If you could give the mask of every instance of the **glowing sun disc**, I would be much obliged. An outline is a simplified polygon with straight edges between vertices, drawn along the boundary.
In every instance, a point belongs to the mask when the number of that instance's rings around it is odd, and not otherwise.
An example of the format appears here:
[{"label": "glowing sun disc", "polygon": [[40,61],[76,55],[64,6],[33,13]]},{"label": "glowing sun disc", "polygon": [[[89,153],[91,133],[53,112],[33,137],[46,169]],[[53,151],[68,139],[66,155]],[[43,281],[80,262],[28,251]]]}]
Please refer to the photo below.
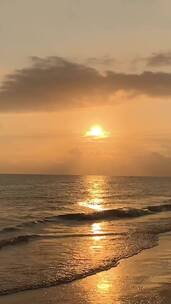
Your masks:
[{"label": "glowing sun disc", "polygon": [[103,129],[101,126],[97,125],[93,126],[87,131],[85,135],[86,137],[99,138],[105,138],[109,136],[109,132],[107,132],[104,130]]}]

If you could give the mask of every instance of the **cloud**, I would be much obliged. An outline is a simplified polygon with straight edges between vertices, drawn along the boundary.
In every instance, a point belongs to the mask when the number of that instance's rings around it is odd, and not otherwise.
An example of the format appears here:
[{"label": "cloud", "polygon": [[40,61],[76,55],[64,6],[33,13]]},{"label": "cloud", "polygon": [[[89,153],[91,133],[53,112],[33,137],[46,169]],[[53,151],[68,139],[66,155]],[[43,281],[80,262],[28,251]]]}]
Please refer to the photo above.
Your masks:
[{"label": "cloud", "polygon": [[79,148],[74,148],[70,150],[69,150],[67,154],[63,158],[61,161],[54,161],[50,164],[48,164],[46,165],[46,169],[49,173],[58,174],[64,174],[62,173],[69,174],[81,174],[81,169],[83,157],[82,153]]},{"label": "cloud", "polygon": [[78,107],[104,105],[113,102],[117,102],[115,97],[118,92],[123,91],[128,94],[137,95],[146,95],[152,97],[171,97],[171,73],[166,73],[160,72],[156,73],[152,72],[145,72],[141,74],[132,74],[116,73],[112,71],[107,71],[102,74],[96,69],[57,57],[49,57],[44,59],[37,57],[32,57],[32,66],[14,71],[14,73],[7,75],[0,88],[0,112],[15,112],[38,111],[52,111],[63,110]]},{"label": "cloud", "polygon": [[149,155],[147,155],[141,158],[142,159],[137,159],[137,164],[142,167],[141,168],[140,174],[143,175],[163,176],[171,176],[171,157],[162,155],[162,154],[155,152],[154,152]]},{"label": "cloud", "polygon": [[100,57],[90,57],[85,60],[85,62],[86,64],[92,66],[90,65],[97,66],[111,67],[117,64],[115,63],[117,62],[116,59],[107,55]]},{"label": "cloud", "polygon": [[75,150],[73,155],[68,155],[63,161],[59,162],[54,162],[50,165],[46,163],[47,171],[50,173],[56,174],[61,174],[65,173],[70,174],[92,174],[117,175],[122,176],[126,175],[131,176],[131,175],[136,176],[171,176],[171,157],[168,157],[156,152],[151,153],[147,153],[147,152],[142,155],[141,153],[136,153],[127,157],[122,156],[116,159],[115,157],[100,156],[94,155],[85,155],[78,150]]},{"label": "cloud", "polygon": [[171,65],[171,51],[167,52],[165,52],[153,53],[152,55],[142,59],[144,61],[145,61],[147,66],[150,67],[161,67]]}]

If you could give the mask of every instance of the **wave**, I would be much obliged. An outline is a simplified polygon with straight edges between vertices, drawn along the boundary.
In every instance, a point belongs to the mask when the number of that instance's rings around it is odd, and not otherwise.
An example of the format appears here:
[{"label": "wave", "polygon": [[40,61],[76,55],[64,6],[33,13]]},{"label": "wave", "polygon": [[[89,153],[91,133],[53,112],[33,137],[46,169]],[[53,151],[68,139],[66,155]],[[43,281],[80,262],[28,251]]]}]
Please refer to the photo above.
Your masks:
[{"label": "wave", "polygon": [[[39,224],[43,223],[42,224],[48,221],[48,218],[45,218],[41,219],[37,219],[30,221],[23,222],[18,224],[14,226],[6,227],[0,230],[1,235],[3,233],[15,232],[20,230],[21,228],[26,227],[31,227],[35,225]],[[50,216],[49,219],[51,218]]]},{"label": "wave", "polygon": [[171,204],[164,204],[162,205],[157,205],[149,206],[145,208],[141,209],[131,208],[125,208],[111,209],[100,211],[89,213],[73,213],[61,215],[58,216],[58,218],[61,218],[65,220],[84,221],[101,220],[103,220],[117,219],[143,217],[141,216],[149,215],[166,211],[171,211]]},{"label": "wave", "polygon": [[144,234],[145,241],[142,247],[137,246],[134,250],[129,253],[125,253],[122,257],[112,259],[108,259],[102,264],[94,268],[87,269],[82,272],[74,273],[70,273],[66,275],[63,277],[59,276],[54,279],[46,281],[43,281],[28,285],[23,286],[4,289],[0,289],[0,296],[8,295],[17,293],[25,291],[39,289],[52,287],[70,283],[74,281],[82,279],[100,272],[108,270],[114,267],[117,267],[120,261],[131,257],[138,254],[142,251],[146,249],[149,249],[157,245],[158,240],[157,236],[152,234],[147,234],[147,240]]},{"label": "wave", "polygon": [[[0,289],[0,295],[6,295],[18,293],[24,291],[51,287],[69,283],[90,276],[99,272],[105,271],[113,267],[117,267],[117,266],[121,260],[128,258],[140,253],[142,251],[153,247],[157,245],[158,241],[159,234],[171,231],[171,226],[170,219],[167,219],[167,221],[161,222],[158,225],[157,221],[142,231],[129,233],[124,233],[126,241],[127,237],[130,241],[131,246],[129,247],[129,251],[123,251],[121,256],[105,260],[102,264],[94,268],[84,269],[83,271],[71,273],[68,273],[61,277],[60,275],[52,279],[48,279],[47,281],[38,281],[35,283],[30,282],[30,283],[14,287],[4,289]],[[25,235],[19,236],[13,239],[4,240],[4,244],[0,243],[0,247],[3,246],[8,246],[16,244],[21,244],[25,242],[39,238],[53,238],[74,237],[89,236],[95,236],[91,234],[80,234],[74,235],[70,234],[64,235],[44,235],[39,234],[35,235]],[[152,210],[149,212],[157,212],[166,211],[171,209],[171,205],[165,204],[162,208],[159,206],[151,206]],[[107,233],[102,234],[96,234],[99,236],[112,235],[116,235],[116,233]]]},{"label": "wave", "polygon": [[3,247],[14,246],[19,245],[23,243],[27,243],[30,241],[37,239],[59,239],[74,238],[97,237],[101,237],[112,236],[119,237],[127,235],[125,232],[121,233],[117,233],[107,232],[105,233],[84,233],[66,234],[57,235],[51,234],[33,234],[21,235],[14,237],[1,240],[0,241],[0,249],[5,248]]},{"label": "wave", "polygon": [[13,226],[15,227],[6,227],[1,230],[0,229],[0,233],[9,232],[14,232],[18,230],[17,226]]},{"label": "wave", "polygon": [[129,208],[107,209],[105,210],[86,213],[68,213],[59,215],[51,216],[35,220],[21,223],[13,227],[8,227],[1,230],[0,229],[0,233],[15,231],[16,231],[24,227],[33,227],[34,225],[43,224],[54,222],[58,222],[62,220],[67,221],[79,222],[107,220],[114,220],[125,219],[141,217],[149,215],[157,214],[158,213],[171,211],[171,200],[168,200],[166,204],[148,206],[144,208],[141,209],[137,208]]},{"label": "wave", "polygon": [[11,246],[19,244],[28,242],[31,239],[39,237],[38,235],[20,235],[12,238],[6,239],[0,241],[0,249],[2,249],[4,247]]}]

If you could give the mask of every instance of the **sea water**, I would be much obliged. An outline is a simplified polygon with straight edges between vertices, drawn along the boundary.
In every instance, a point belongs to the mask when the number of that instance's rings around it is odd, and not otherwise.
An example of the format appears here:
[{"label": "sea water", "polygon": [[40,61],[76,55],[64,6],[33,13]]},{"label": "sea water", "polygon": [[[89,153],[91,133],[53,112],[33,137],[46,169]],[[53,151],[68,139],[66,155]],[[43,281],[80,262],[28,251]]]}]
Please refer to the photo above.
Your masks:
[{"label": "sea water", "polygon": [[152,247],[157,244],[159,234],[171,230],[171,178],[149,177],[118,177],[96,176],[59,176],[37,175],[0,175],[0,295],[10,294],[22,291],[68,283],[116,266],[120,260],[135,255],[144,249]]}]

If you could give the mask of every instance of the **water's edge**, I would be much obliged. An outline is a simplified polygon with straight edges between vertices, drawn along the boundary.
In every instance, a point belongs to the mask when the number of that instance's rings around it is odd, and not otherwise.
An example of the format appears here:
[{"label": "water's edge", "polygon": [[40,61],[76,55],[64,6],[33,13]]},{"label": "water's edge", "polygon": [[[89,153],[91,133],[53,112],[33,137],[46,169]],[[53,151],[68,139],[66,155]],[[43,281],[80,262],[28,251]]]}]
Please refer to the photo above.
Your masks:
[{"label": "water's edge", "polygon": [[149,250],[159,245],[159,240],[161,236],[170,232],[171,232],[171,229],[167,230],[169,231],[164,231],[159,233],[159,234],[154,236],[153,243],[145,247],[138,250],[134,253],[121,258],[117,260],[113,260],[109,266],[109,264],[104,266],[104,265],[95,269],[88,271],[84,273],[78,274],[77,275],[63,280],[59,280],[51,282],[46,282],[39,284],[34,285],[31,287],[24,287],[19,289],[15,288],[14,289],[1,291],[0,297],[8,296],[11,295],[28,291],[41,289],[55,287],[55,286],[64,285],[71,283],[75,281],[81,280],[85,278],[90,276],[95,275],[98,273],[109,270],[112,268],[117,267],[120,263],[121,262],[125,260],[135,256],[146,250]]}]

